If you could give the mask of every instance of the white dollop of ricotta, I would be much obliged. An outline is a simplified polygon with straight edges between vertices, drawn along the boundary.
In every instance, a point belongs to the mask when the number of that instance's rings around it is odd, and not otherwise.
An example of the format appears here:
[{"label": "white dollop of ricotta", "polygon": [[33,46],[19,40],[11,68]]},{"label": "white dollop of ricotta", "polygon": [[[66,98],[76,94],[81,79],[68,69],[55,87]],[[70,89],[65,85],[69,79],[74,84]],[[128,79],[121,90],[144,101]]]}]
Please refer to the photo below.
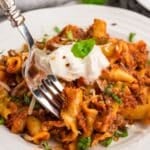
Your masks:
[{"label": "white dollop of ricotta", "polygon": [[91,51],[87,56],[83,58],[79,58],[75,56],[74,55],[71,50],[73,45],[67,45],[60,47],[54,51],[49,55],[50,59],[51,70],[53,74],[57,75],[56,76],[61,78],[67,81],[72,81],[81,77],[83,77],[87,83],[92,82],[96,80],[101,74],[102,70],[109,66],[110,63],[109,62],[105,55],[103,54],[101,49],[100,46],[95,45]]}]

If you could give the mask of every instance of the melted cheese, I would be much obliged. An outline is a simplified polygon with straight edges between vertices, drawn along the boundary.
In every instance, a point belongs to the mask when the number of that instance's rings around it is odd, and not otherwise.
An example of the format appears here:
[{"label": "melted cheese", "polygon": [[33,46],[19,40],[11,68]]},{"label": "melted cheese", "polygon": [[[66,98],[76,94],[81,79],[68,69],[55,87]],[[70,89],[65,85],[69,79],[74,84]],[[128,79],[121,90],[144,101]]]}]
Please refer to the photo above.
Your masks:
[{"label": "melted cheese", "polygon": [[79,132],[77,128],[77,122],[76,118],[80,110],[80,105],[83,99],[83,95],[82,90],[73,88],[65,88],[65,92],[67,99],[66,104],[62,110],[61,112],[61,116],[65,123],[68,129],[70,129],[72,132],[73,133],[67,136],[69,137],[66,137],[67,141],[72,141],[77,137]]}]

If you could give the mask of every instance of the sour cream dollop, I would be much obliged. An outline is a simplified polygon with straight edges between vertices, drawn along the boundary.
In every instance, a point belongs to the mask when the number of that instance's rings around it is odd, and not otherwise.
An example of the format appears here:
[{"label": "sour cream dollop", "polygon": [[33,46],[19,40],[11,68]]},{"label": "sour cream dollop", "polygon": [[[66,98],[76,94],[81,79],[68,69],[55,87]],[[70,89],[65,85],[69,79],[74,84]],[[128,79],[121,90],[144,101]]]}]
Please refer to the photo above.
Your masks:
[{"label": "sour cream dollop", "polygon": [[61,78],[67,81],[72,81],[81,77],[83,77],[88,83],[91,82],[95,81],[101,74],[102,70],[109,66],[109,64],[110,64],[108,60],[102,52],[100,46],[95,45],[91,51],[87,56],[83,58],[79,58],[75,56],[74,55],[71,50],[73,45],[66,45],[60,47],[54,51],[49,55],[50,59],[51,70],[53,74],[57,75],[56,76]]}]

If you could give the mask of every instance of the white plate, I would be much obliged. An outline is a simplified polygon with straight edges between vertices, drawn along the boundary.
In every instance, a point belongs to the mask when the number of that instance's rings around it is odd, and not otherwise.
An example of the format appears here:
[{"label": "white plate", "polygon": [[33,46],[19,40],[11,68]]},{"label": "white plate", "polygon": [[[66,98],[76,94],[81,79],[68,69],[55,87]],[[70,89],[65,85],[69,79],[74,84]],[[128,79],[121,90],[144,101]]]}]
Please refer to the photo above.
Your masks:
[{"label": "white plate", "polygon": [[[26,23],[29,27],[34,37],[37,38],[41,37],[45,32],[52,35],[53,27],[57,25],[57,26],[62,27],[67,24],[75,24],[84,27],[86,27],[92,23],[94,18],[100,18],[106,20],[108,27],[108,31],[112,37],[113,36],[127,39],[130,32],[136,32],[136,39],[142,39],[150,43],[150,27],[149,29],[150,24],[150,20],[147,18],[133,12],[117,8],[106,7],[102,6],[82,5],[76,5],[74,6],[64,7],[45,9],[38,10],[29,12],[25,14],[26,18]],[[149,150],[149,145],[150,134],[147,133],[150,132],[149,127],[141,127],[138,126],[130,128],[129,137],[121,140],[118,142],[113,144],[109,149],[115,150],[126,149],[131,150],[134,148],[137,150],[142,150],[140,149]],[[34,145],[28,143],[18,136],[11,133],[4,127],[0,126],[0,146],[1,144],[0,150],[37,150],[38,148]],[[24,41],[17,31],[12,29],[9,24],[9,22],[4,22],[0,24],[0,50],[4,50],[12,48],[19,48]],[[91,150],[99,150],[100,146],[95,147]],[[115,26],[111,25],[116,22]]]}]

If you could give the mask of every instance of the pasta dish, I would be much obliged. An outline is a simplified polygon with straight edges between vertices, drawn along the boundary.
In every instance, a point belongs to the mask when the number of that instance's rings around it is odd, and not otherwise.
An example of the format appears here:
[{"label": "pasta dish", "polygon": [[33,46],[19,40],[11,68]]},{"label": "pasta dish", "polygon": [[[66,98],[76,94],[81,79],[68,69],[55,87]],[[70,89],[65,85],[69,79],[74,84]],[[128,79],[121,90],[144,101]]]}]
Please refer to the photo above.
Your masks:
[{"label": "pasta dish", "polygon": [[[4,124],[12,132],[21,135],[25,140],[41,146],[46,150],[54,149],[65,150],[86,150],[95,145],[100,144],[106,147],[110,145],[112,141],[117,141],[121,138],[128,136],[128,128],[136,122],[148,125],[150,124],[150,61],[147,44],[141,40],[137,42],[132,42],[133,34],[130,35],[130,41],[126,41],[118,38],[112,37],[107,33],[105,21],[95,18],[93,24],[86,29],[73,25],[67,25],[61,30],[57,27],[55,27],[56,35],[50,38],[46,34],[42,40],[36,42],[36,47],[43,51],[55,54],[57,59],[57,50],[62,47],[72,44],[75,48],[70,51],[71,55],[66,48],[65,50],[66,56],[61,55],[56,62],[56,66],[53,62],[56,75],[64,86],[64,90],[62,94],[65,99],[60,114],[61,118],[57,119],[51,115],[37,102],[35,100],[27,86],[26,82],[22,75],[22,71],[23,65],[28,56],[28,48],[25,44],[19,52],[12,49],[8,51],[8,55],[2,55],[0,59],[0,124]],[[75,70],[72,74],[73,75],[68,77],[68,68],[71,68],[71,64],[66,63],[64,68],[60,62],[66,59],[67,54],[73,57],[70,61],[74,60]],[[55,147],[48,147],[47,141],[52,140],[50,139],[57,141],[58,145]],[[86,58],[91,61],[93,65],[88,64],[88,72],[83,70],[85,66],[81,65],[86,63]],[[63,71],[57,69],[57,65],[59,65],[63,68]],[[97,61],[99,51],[102,53]],[[81,70],[82,75],[78,74]],[[104,64],[100,65],[99,61]],[[94,49],[94,44],[97,49]],[[93,54],[98,50],[98,53]],[[76,59],[80,60],[77,63]],[[102,66],[100,73],[100,66]]]}]

